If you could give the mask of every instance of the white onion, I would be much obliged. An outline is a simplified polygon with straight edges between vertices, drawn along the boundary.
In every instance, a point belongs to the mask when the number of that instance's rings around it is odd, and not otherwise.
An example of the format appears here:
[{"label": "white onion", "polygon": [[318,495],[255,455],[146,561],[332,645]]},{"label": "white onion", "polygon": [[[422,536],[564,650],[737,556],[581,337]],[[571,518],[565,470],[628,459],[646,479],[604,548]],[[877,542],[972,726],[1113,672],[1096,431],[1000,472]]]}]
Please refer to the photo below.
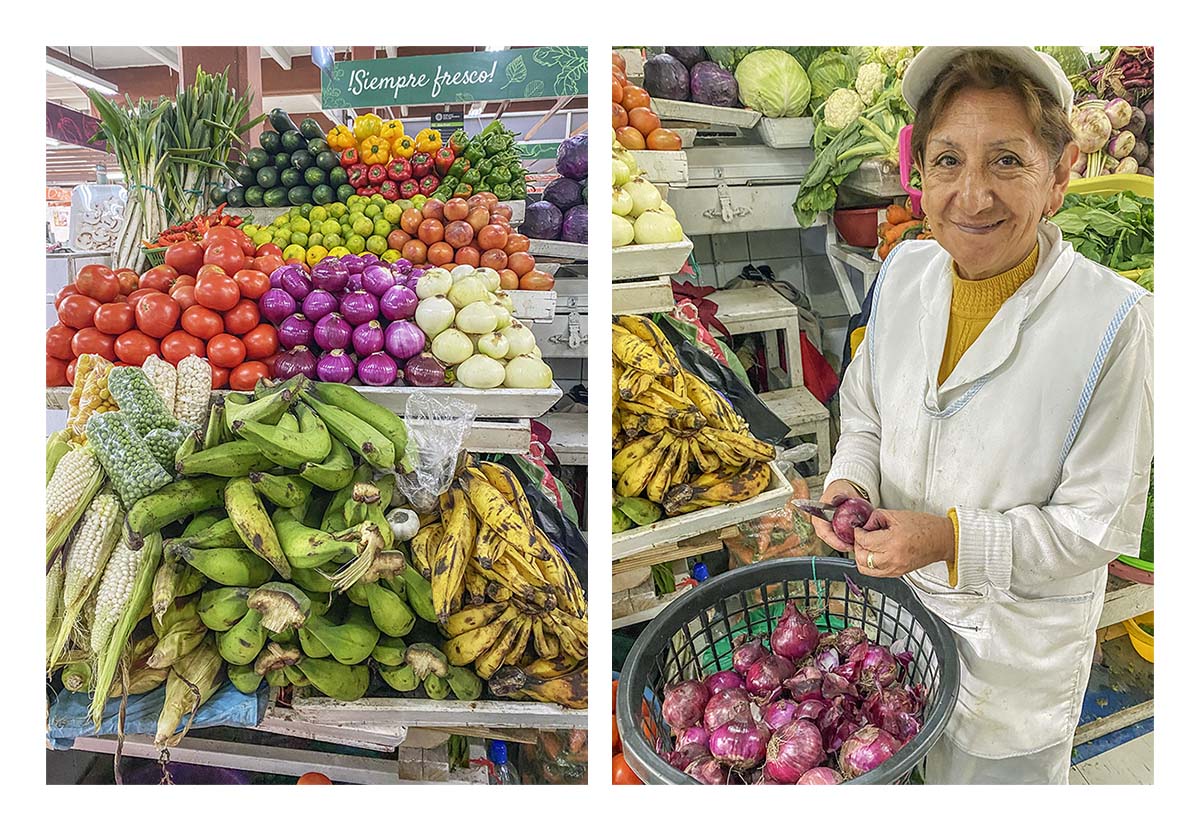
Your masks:
[{"label": "white onion", "polygon": [[500,287],[500,275],[496,270],[486,267],[476,269],[476,274],[480,279],[485,289],[490,292],[498,291]]},{"label": "white onion", "polygon": [[514,321],[511,325],[499,332],[508,340],[509,345],[508,358],[512,358],[529,353],[536,345],[535,336],[531,330],[518,321]]},{"label": "white onion", "polygon": [[632,198],[628,192],[616,186],[612,191],[612,205],[611,214],[624,217],[629,214],[633,207],[633,202]]},{"label": "white onion", "polygon": [[656,209],[662,202],[661,195],[656,187],[649,181],[641,177],[636,177],[621,188],[631,196],[633,203],[629,216],[635,218],[639,216],[646,211]]},{"label": "white onion", "polygon": [[495,329],[500,330],[508,327],[512,321],[512,316],[508,308],[501,302],[497,299],[493,299],[489,305],[496,317],[496,324]]},{"label": "white onion", "polygon": [[612,214],[612,247],[614,248],[626,246],[632,243],[635,235],[634,226],[629,220],[624,217]]},{"label": "white onion", "polygon": [[612,159],[612,164],[611,168],[612,172],[611,178],[613,187],[618,188],[628,182],[630,178],[629,170],[625,163],[619,159],[614,152]]},{"label": "white onion", "polygon": [[453,282],[457,282],[464,277],[474,274],[476,269],[472,266],[468,264],[460,264],[450,271]]},{"label": "white onion", "polygon": [[495,331],[497,324],[496,316],[488,302],[482,300],[471,303],[460,310],[457,314],[455,320],[455,326],[461,331],[468,334],[477,334],[482,335]]},{"label": "white onion", "polygon": [[541,350],[539,346],[535,343],[531,350],[530,350],[528,354],[538,359],[542,359],[543,355]]},{"label": "white onion", "polygon": [[476,276],[468,276],[453,284],[448,293],[447,297],[456,309],[461,309],[475,302],[485,300],[487,296],[487,292],[481,280]]},{"label": "white onion", "polygon": [[494,332],[481,336],[476,343],[476,349],[479,353],[498,360],[506,358],[510,346],[506,337],[499,332]]},{"label": "white onion", "polygon": [[658,207],[657,210],[667,214],[673,218],[676,218],[676,214],[673,208],[664,200],[663,200]]},{"label": "white onion", "polygon": [[506,378],[505,366],[498,361],[483,354],[476,354],[469,357],[458,366],[455,373],[457,380],[466,386],[475,389],[489,389],[497,387],[504,383]]},{"label": "white onion", "polygon": [[640,245],[647,244],[660,244],[678,242],[682,241],[683,237],[682,227],[677,220],[658,210],[649,210],[639,215],[633,227],[635,242]]},{"label": "white onion", "polygon": [[474,347],[469,337],[458,329],[446,329],[433,339],[431,349],[433,355],[445,364],[454,365],[462,363],[474,353]]},{"label": "white onion", "polygon": [[419,299],[424,299],[438,295],[445,295],[450,289],[453,283],[450,273],[438,266],[425,272],[418,278],[416,286],[416,293]]},{"label": "white onion", "polygon": [[545,389],[551,387],[553,374],[551,368],[541,360],[524,354],[510,360],[505,368],[504,386],[509,388],[532,389]]},{"label": "white onion", "polygon": [[432,338],[450,327],[455,317],[455,308],[444,295],[436,295],[422,300],[418,305],[414,315],[415,322],[418,326],[428,337]]},{"label": "white onion", "polygon": [[506,291],[501,289],[493,292],[493,296],[511,315],[514,310],[514,305],[511,297]]}]

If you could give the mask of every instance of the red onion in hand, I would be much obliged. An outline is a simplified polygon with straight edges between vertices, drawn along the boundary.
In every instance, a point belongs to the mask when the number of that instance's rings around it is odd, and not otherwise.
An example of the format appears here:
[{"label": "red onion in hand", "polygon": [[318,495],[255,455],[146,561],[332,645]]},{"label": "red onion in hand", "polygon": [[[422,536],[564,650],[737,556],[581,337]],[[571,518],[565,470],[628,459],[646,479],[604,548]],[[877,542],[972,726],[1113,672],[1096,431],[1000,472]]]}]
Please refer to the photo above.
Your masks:
[{"label": "red onion in hand", "polygon": [[662,707],[663,720],[671,727],[680,730],[696,725],[704,715],[709,696],[708,690],[701,681],[687,680],[669,689],[664,696]]},{"label": "red onion in hand", "polygon": [[784,681],[791,677],[794,671],[794,666],[791,661],[778,655],[767,654],[748,669],[745,678],[745,689],[752,695],[760,697],[768,696],[781,687]]},{"label": "red onion in hand", "polygon": [[850,497],[838,504],[831,521],[831,525],[835,533],[843,543],[851,546],[854,542],[854,529],[863,526],[867,521],[874,509],[870,503],[863,499],[856,497]]},{"label": "red onion in hand", "polygon": [[742,687],[742,679],[739,674],[731,670],[722,670],[708,676],[704,679],[704,683],[710,695],[714,694],[722,690]]},{"label": "red onion in hand", "polygon": [[703,715],[703,725],[711,732],[722,725],[735,721],[748,721],[752,719],[751,703],[749,695],[744,688],[731,688],[719,692],[712,695],[705,707]]},{"label": "red onion in hand", "polygon": [[735,770],[747,770],[761,764],[765,758],[770,735],[769,731],[763,726],[754,722],[730,722],[722,725],[712,732],[709,742],[709,749],[715,759],[728,765]]},{"label": "red onion in hand", "polygon": [[772,780],[786,784],[795,784],[802,774],[821,763],[825,757],[821,733],[810,720],[798,719],[785,725],[772,736],[766,749],[764,772]]},{"label": "red onion in hand", "polygon": [[811,654],[816,647],[821,633],[811,619],[805,614],[799,611],[794,601],[790,601],[787,605],[780,621],[770,636],[770,645],[773,652],[778,656],[794,661],[799,661]]},{"label": "red onion in hand", "polygon": [[842,775],[832,768],[826,767],[815,767],[802,774],[796,784],[801,785],[837,785],[845,781]]},{"label": "red onion in hand", "polygon": [[740,645],[735,648],[732,655],[733,670],[744,676],[751,666],[766,654],[766,650],[759,640],[751,640]]},{"label": "red onion in hand", "polygon": [[839,754],[839,765],[844,775],[854,777],[861,775],[873,769],[889,759],[900,748],[900,743],[890,734],[872,725],[868,725],[859,729],[843,742]]}]

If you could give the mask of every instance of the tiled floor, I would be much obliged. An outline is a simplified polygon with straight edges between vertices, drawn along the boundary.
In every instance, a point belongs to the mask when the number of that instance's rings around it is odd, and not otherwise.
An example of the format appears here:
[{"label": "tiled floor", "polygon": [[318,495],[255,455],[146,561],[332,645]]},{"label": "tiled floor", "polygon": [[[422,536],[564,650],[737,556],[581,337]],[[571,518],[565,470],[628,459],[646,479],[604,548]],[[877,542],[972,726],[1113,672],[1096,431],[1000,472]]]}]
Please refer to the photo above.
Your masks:
[{"label": "tiled floor", "polygon": [[1073,766],[1070,772],[1070,784],[1108,785],[1113,784],[1153,784],[1153,732],[1124,743],[1113,749]]}]

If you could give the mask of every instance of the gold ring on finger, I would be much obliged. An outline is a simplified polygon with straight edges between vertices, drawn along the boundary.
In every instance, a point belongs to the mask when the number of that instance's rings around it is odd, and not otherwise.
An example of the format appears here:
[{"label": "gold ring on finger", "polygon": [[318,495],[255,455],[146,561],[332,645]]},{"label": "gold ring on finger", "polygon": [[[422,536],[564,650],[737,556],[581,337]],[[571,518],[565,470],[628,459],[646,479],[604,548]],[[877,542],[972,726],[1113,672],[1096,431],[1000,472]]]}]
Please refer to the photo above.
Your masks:
[{"label": "gold ring on finger", "polygon": [[867,565],[869,569],[874,570],[875,566],[873,559],[873,552],[868,554],[867,561]]}]

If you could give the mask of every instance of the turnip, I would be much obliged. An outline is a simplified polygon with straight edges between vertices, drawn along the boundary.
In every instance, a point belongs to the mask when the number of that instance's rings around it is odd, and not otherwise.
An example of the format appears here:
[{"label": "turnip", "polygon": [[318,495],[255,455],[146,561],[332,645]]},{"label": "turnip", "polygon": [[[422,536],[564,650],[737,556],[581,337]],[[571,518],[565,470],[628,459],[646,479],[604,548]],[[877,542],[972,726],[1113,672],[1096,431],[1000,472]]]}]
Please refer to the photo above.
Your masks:
[{"label": "turnip", "polygon": [[1071,124],[1075,139],[1080,148],[1081,153],[1089,154],[1099,151],[1104,147],[1112,132],[1112,126],[1103,109],[1097,108],[1081,108],[1075,110],[1071,116]]},{"label": "turnip", "polygon": [[1132,108],[1129,102],[1120,97],[1116,97],[1109,100],[1104,109],[1104,112],[1114,130],[1118,130],[1124,128],[1129,122],[1132,116]]},{"label": "turnip", "polygon": [[1146,115],[1140,108],[1134,107],[1129,122],[1125,128],[1134,134],[1135,137],[1140,138],[1143,136],[1147,123]]},{"label": "turnip", "polygon": [[1139,138],[1136,141],[1132,150],[1129,155],[1135,159],[1139,165],[1143,165],[1149,157],[1150,153],[1149,145],[1143,140]]},{"label": "turnip", "polygon": [[1138,164],[1135,158],[1130,157],[1126,157],[1118,163],[1114,171],[1117,174],[1132,174],[1138,172]]},{"label": "turnip", "polygon": [[832,527],[835,533],[841,541],[849,545],[854,543],[854,529],[864,525],[874,510],[871,504],[862,498],[851,497],[839,504],[835,510],[831,522]]},{"label": "turnip", "polygon": [[1122,130],[1113,137],[1109,142],[1107,147],[1107,151],[1110,155],[1119,160],[1129,156],[1133,149],[1137,140],[1133,134],[1126,130]]}]

